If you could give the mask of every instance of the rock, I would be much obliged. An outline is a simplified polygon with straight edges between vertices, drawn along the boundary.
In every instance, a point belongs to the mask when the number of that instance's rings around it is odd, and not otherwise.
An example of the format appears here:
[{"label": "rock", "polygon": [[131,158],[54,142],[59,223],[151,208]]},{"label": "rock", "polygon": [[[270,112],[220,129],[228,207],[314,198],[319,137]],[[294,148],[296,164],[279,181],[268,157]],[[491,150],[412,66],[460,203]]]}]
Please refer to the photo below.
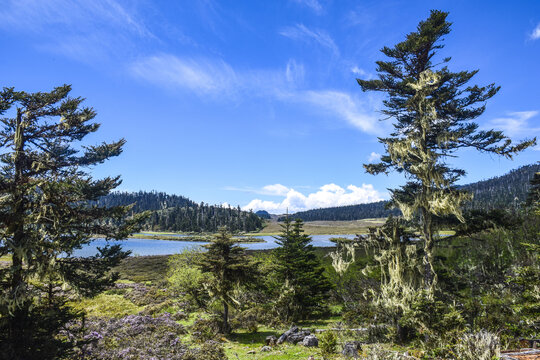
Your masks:
[{"label": "rock", "polygon": [[269,346],[263,346],[260,351],[263,352],[269,352],[273,349]]},{"label": "rock", "polygon": [[304,338],[302,342],[303,346],[310,347],[317,347],[318,345],[318,340],[316,336],[314,335],[309,335],[305,337]]},{"label": "rock", "polygon": [[303,341],[305,337],[309,336],[311,332],[307,331],[298,331],[300,332],[293,333],[288,336],[286,340],[288,342],[294,344],[296,344]]},{"label": "rock", "polygon": [[272,335],[271,336],[267,336],[265,342],[266,340],[266,345],[271,346],[273,346],[277,344],[278,338],[276,336]]},{"label": "rock", "polygon": [[292,327],[280,336],[276,343],[277,344],[281,344],[286,341],[286,340],[290,334],[294,333],[299,331],[298,327],[294,325]]},{"label": "rock", "polygon": [[255,350],[251,350],[246,353],[248,354],[254,354],[257,352]]},{"label": "rock", "polygon": [[277,344],[281,344],[286,341],[293,344],[297,344],[299,342],[303,341],[303,340],[306,336],[310,335],[310,332],[306,330],[301,330],[296,326],[293,325],[292,327],[280,336],[276,343]]},{"label": "rock", "polygon": [[341,353],[346,357],[360,358],[359,357],[358,351],[361,350],[361,343],[357,341],[352,341],[354,342],[348,342],[343,345],[343,349]]}]

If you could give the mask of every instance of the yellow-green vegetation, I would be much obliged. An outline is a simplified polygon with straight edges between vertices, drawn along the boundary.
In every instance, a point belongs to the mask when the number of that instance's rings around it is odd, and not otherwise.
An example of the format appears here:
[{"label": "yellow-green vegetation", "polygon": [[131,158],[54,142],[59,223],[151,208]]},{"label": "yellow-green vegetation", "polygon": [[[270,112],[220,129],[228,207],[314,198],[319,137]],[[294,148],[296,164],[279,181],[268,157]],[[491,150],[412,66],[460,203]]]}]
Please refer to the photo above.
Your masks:
[{"label": "yellow-green vegetation", "polygon": [[[334,235],[357,234],[367,233],[369,227],[379,226],[384,223],[385,219],[379,218],[367,219],[347,221],[318,221],[304,222],[303,228],[305,233],[309,235]],[[260,232],[250,233],[250,235],[257,236],[269,236],[278,235],[282,230],[281,226],[282,222],[272,221],[268,221]]]},{"label": "yellow-green vegetation", "polygon": [[149,282],[157,283],[166,281],[166,277],[168,266],[168,260],[169,256],[141,256],[139,257],[130,257],[123,260],[120,265],[114,268],[114,271],[119,273],[122,280],[127,280],[140,283]]},{"label": "yellow-green vegetation", "polygon": [[[261,352],[261,347],[264,346],[264,340],[266,336],[273,335],[280,336],[275,332],[262,332],[254,334],[246,333],[238,333],[231,335],[231,339],[224,344],[225,352],[229,359],[234,359],[245,360],[249,359],[264,360],[302,360],[307,359],[310,355],[314,355],[318,359],[322,359],[318,356],[319,352],[317,348],[307,348],[300,345],[283,344],[277,347],[273,347],[271,351],[267,352]],[[255,351],[255,353],[248,353],[251,351]]]},{"label": "yellow-green vegetation", "polygon": [[144,308],[134,304],[130,301],[124,298],[122,295],[104,293],[92,298],[84,298],[80,300],[71,302],[70,305],[77,310],[84,310],[88,316],[118,318],[139,313]]}]

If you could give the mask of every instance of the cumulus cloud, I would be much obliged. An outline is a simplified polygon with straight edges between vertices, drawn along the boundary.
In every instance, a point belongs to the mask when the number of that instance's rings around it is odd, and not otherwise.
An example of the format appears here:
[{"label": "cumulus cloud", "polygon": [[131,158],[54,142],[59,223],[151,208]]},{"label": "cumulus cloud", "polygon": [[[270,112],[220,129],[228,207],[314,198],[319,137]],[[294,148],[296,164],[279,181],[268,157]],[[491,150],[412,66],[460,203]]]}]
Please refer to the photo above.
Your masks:
[{"label": "cumulus cloud", "polygon": [[262,188],[264,192],[265,193],[269,195],[277,195],[282,196],[287,194],[290,190],[289,188],[283,185],[279,184],[274,184],[272,185],[267,185]]},{"label": "cumulus cloud", "polygon": [[368,158],[368,160],[371,164],[371,162],[379,161],[381,158],[381,154],[375,152],[371,152],[371,153]]},{"label": "cumulus cloud", "polygon": [[507,135],[511,137],[518,136],[534,136],[540,132],[540,127],[531,125],[528,121],[536,116],[540,113],[537,111],[522,111],[520,112],[511,112],[507,114],[507,117],[498,118],[491,120],[488,124],[488,126],[502,131]]},{"label": "cumulus cloud", "polygon": [[287,27],[280,31],[280,34],[286,37],[296,40],[300,40],[306,42],[315,42],[324,47],[332,51],[335,56],[339,56],[339,50],[333,39],[331,38],[329,34],[322,30],[312,29],[307,28],[304,24],[297,24],[293,27]]},{"label": "cumulus cloud", "polygon": [[533,40],[539,39],[540,37],[540,22],[532,32],[530,35],[530,38]]},{"label": "cumulus cloud", "polygon": [[[274,213],[284,213],[288,211],[291,213],[310,209],[350,205],[373,202],[383,200],[385,195],[374,189],[373,185],[369,184],[363,184],[360,186],[350,185],[345,188],[332,183],[321,186],[317,191],[306,195],[294,189],[281,185],[283,190],[287,188],[288,192],[281,194],[284,198],[280,201],[276,201],[257,199],[250,201],[247,205],[243,206],[243,210],[265,210]],[[281,184],[269,185],[274,186]]]}]

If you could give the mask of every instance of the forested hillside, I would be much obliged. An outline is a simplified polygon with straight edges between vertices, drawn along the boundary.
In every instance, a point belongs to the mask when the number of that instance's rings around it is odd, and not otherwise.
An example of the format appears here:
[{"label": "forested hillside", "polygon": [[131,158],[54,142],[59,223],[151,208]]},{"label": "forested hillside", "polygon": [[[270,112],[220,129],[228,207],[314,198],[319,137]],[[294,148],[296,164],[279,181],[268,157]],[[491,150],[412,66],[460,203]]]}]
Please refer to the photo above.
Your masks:
[{"label": "forested hillside", "polygon": [[[496,177],[486,180],[465,185],[461,187],[473,193],[474,197],[472,201],[465,204],[465,209],[480,209],[489,210],[497,208],[519,208],[526,199],[528,191],[530,187],[530,181],[533,177],[535,172],[540,172],[540,164],[533,164],[520,167],[502,176]],[[371,218],[386,217],[391,214],[400,214],[396,209],[390,210],[386,208],[387,201],[381,201],[372,203],[347,206],[335,207],[316,209],[295,213],[292,217],[301,219],[305,221],[310,221],[357,220],[367,218]]]},{"label": "forested hillside", "polygon": [[540,164],[533,164],[520,167],[512,171],[505,175],[474,183],[463,186],[463,188],[475,194],[473,200],[465,205],[465,209],[480,209],[489,210],[499,208],[516,208],[521,206],[526,199],[530,186],[530,182],[536,172],[540,172]]},{"label": "forested hillside", "polygon": [[109,207],[133,204],[132,213],[139,213],[143,211],[151,211],[151,215],[146,221],[143,227],[144,230],[161,231],[206,232],[215,232],[222,226],[227,226],[230,231],[254,231],[263,227],[263,220],[252,212],[242,211],[239,207],[235,208],[211,205],[203,203],[198,204],[183,196],[171,195],[161,192],[145,192],[141,191],[136,193],[120,192],[113,193],[101,198],[98,203]]},{"label": "forested hillside", "polygon": [[[295,213],[289,216],[295,219],[301,219],[305,221],[317,221],[321,220],[328,221],[346,221],[370,218],[377,218],[386,217],[392,214],[396,215],[400,214],[398,209],[386,209],[387,201],[380,201],[378,202],[355,205],[316,209]],[[280,217],[279,221],[284,220],[284,217]]]}]

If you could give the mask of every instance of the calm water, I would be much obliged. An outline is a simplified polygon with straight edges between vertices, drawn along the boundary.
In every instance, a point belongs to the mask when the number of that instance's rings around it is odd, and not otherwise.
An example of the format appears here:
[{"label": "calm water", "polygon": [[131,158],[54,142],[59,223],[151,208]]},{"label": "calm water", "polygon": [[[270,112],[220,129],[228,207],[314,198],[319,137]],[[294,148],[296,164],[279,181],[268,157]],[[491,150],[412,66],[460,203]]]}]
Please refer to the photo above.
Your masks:
[{"label": "calm water", "polygon": [[[198,247],[207,243],[201,242],[179,241],[144,239],[128,239],[123,241],[109,241],[108,244],[121,244],[124,250],[130,250],[133,255],[166,255],[178,253],[185,249],[190,248]],[[312,235],[312,245],[316,247],[331,247],[336,245],[328,239],[339,237],[353,239],[356,235]],[[278,247],[273,236],[257,236],[257,238],[262,238],[266,242],[260,243],[240,244],[247,249],[256,250],[270,249]],[[105,246],[108,243],[103,239],[97,239],[90,244],[75,252],[75,256],[91,256],[96,254],[96,248]]]}]

